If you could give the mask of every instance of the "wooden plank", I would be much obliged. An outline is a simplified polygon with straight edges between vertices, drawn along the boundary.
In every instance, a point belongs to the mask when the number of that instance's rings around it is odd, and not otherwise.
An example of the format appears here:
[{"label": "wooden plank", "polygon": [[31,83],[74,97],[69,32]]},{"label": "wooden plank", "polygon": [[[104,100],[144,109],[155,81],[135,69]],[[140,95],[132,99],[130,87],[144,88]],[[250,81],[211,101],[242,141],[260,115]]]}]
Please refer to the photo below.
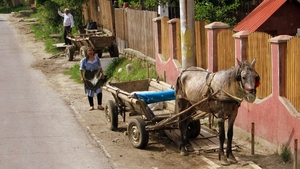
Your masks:
[{"label": "wooden plank", "polygon": [[181,138],[179,137],[177,136],[179,135],[174,132],[176,130],[164,130],[165,134],[178,146],[180,146],[181,142]]},{"label": "wooden plank", "polygon": [[65,45],[65,43],[57,43],[52,45],[58,48],[64,48],[68,45]]},{"label": "wooden plank", "polygon": [[[210,139],[214,138],[218,140],[216,135],[212,133],[210,133],[204,129],[203,130],[202,128],[201,133],[203,133],[202,137],[200,134],[197,138],[193,139],[190,139],[191,147],[192,148],[188,151],[191,153],[191,152],[195,152],[196,154],[200,154],[200,151],[204,151],[205,153],[205,157],[211,158],[215,158],[216,160],[218,154],[218,150],[219,146],[218,141],[213,141],[213,143]],[[165,134],[179,147],[179,146],[181,143],[180,131],[178,129],[175,129],[171,130],[165,130]],[[239,165],[242,166],[251,165],[251,167],[259,169],[260,167],[251,161],[246,161],[239,159],[241,158],[236,157],[237,160]],[[226,145],[224,145],[224,149],[226,149]],[[236,147],[237,146],[233,145],[233,151],[235,146]],[[205,146],[201,146],[205,144],[207,145]]]},{"label": "wooden plank", "polygon": [[[165,134],[179,147],[181,143],[181,139],[180,132],[178,129],[173,129],[175,130],[165,130]],[[191,142],[191,147],[188,147],[188,152],[196,152],[197,154],[200,153],[200,149],[196,144]]]}]

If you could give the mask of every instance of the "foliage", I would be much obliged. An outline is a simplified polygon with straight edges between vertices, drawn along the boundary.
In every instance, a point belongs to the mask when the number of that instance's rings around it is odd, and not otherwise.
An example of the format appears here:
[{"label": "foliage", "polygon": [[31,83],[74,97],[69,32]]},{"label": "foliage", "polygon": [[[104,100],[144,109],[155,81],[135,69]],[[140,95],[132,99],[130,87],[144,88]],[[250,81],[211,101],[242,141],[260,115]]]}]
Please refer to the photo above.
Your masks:
[{"label": "foliage", "polygon": [[70,75],[71,76],[70,78],[75,80],[75,82],[80,83],[81,83],[81,80],[79,72],[79,66],[80,68],[79,64],[75,64],[74,66],[70,68],[71,69],[63,73],[66,75]]},{"label": "foliage", "polygon": [[282,145],[281,150],[280,156],[281,160],[285,163],[289,162],[291,159],[292,154],[290,148],[286,145]]},{"label": "foliage", "polygon": [[[236,10],[239,6],[240,4],[240,0],[196,0],[195,3],[195,19],[198,20],[204,20],[209,23],[216,21],[218,21],[226,23],[232,26],[236,25],[237,21],[235,15],[236,17]],[[178,6],[179,4],[179,0],[118,0],[119,5],[122,6],[124,1],[129,2],[130,6],[136,7],[137,6],[142,5],[143,9],[153,9],[157,8],[158,4],[164,6],[167,2],[169,7]]]},{"label": "foliage", "polygon": [[12,13],[13,9],[13,5],[11,0],[0,0],[0,5],[4,7],[6,9],[11,11]]},{"label": "foliage", "polygon": [[35,33],[34,37],[37,39],[44,41],[45,46],[45,50],[50,53],[56,53],[60,52],[57,48],[52,45],[55,43],[52,38],[49,37],[49,35],[51,32],[51,30],[47,29],[45,29],[39,25],[30,25],[30,27]]},{"label": "foliage", "polygon": [[216,21],[218,21],[226,23],[232,26],[236,25],[235,11],[239,6],[240,5],[239,0],[203,0],[200,2],[196,2],[195,5],[195,19],[198,20],[204,20],[209,23]]},{"label": "foliage", "polygon": [[82,28],[84,23],[82,13],[83,9],[82,6],[89,0],[50,0],[52,1],[46,0],[37,0],[36,3],[38,8],[38,12],[40,15],[39,19],[42,25],[54,31],[54,33],[61,32],[63,29],[62,21],[62,17],[58,15],[57,11],[59,7],[63,13],[64,8],[69,8],[71,14],[73,15],[75,24],[75,29],[72,29],[73,33]]},{"label": "foliage", "polygon": [[28,10],[29,8],[29,6],[24,5],[14,6],[16,7],[11,7],[12,4],[8,3],[12,1],[5,2],[2,0],[2,1],[0,0],[0,13],[5,13],[18,12],[22,10]]},{"label": "foliage", "polygon": [[124,5],[123,4],[123,2],[129,2],[130,6],[138,6],[140,5],[147,9],[152,9],[156,8],[160,5],[164,6],[167,2],[169,6],[173,6],[179,3],[179,0],[118,0],[119,7],[120,6]]},{"label": "foliage", "polygon": [[[38,5],[38,18],[42,28],[44,31],[49,32],[56,33],[61,32],[62,29],[63,31],[62,25],[62,21],[61,16],[59,16],[57,12],[58,4],[50,1],[47,1],[40,5]],[[50,9],[52,10],[49,10]]]},{"label": "foliage", "polygon": [[163,6],[167,4],[168,4],[169,7],[176,6],[176,4],[179,4],[179,0],[145,0],[145,4],[146,8],[155,8],[159,5]]}]

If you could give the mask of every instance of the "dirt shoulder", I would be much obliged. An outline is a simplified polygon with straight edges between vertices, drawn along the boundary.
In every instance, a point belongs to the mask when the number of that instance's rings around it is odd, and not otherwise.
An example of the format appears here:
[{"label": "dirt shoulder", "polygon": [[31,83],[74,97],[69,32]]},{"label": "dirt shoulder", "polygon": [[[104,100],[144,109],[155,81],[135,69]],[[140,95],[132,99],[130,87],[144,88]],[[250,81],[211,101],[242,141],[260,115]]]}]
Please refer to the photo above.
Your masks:
[{"label": "dirt shoulder", "polygon": [[[184,157],[179,155],[177,146],[167,137],[158,133],[151,133],[149,143],[145,150],[136,149],[131,146],[128,138],[123,134],[126,130],[126,124],[119,118],[119,131],[109,131],[104,112],[99,110],[88,111],[89,107],[87,98],[83,90],[83,85],[75,82],[63,73],[81,60],[78,55],[73,61],[68,61],[66,57],[54,57],[50,54],[45,52],[44,43],[35,39],[32,32],[29,27],[29,23],[23,22],[21,17],[13,17],[10,15],[0,15],[8,19],[10,26],[16,31],[21,47],[28,52],[32,53],[36,60],[32,64],[32,68],[42,71],[49,80],[49,85],[55,89],[70,107],[74,111],[74,115],[77,119],[79,124],[83,126],[89,134],[94,145],[102,149],[106,154],[107,158],[109,158],[116,168],[128,168],[132,169],[137,168],[177,168],[184,169],[203,165],[199,157],[203,155],[192,154]],[[273,151],[263,145],[257,144],[259,150],[255,156],[251,156],[249,149],[248,135],[235,133],[234,141],[238,141],[239,151],[234,152],[238,157],[246,161],[253,161],[263,168],[282,169],[292,168],[292,164],[282,164],[279,159],[279,156],[274,154],[275,150]],[[216,153],[205,156],[210,160],[218,164]],[[104,103],[108,100],[114,100],[110,94],[104,91],[103,101]],[[251,168],[250,164],[246,166],[237,165],[221,168]]]}]

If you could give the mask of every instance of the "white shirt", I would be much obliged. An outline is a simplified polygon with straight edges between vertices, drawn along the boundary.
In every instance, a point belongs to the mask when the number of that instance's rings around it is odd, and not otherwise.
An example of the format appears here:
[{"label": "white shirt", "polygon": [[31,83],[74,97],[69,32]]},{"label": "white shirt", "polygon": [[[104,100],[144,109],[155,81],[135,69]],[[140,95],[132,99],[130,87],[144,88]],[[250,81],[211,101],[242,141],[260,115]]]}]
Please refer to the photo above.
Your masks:
[{"label": "white shirt", "polygon": [[73,17],[70,13],[66,14],[67,13],[63,13],[60,11],[58,11],[58,14],[64,18],[63,22],[63,26],[71,26],[71,28],[74,27],[74,21]]}]

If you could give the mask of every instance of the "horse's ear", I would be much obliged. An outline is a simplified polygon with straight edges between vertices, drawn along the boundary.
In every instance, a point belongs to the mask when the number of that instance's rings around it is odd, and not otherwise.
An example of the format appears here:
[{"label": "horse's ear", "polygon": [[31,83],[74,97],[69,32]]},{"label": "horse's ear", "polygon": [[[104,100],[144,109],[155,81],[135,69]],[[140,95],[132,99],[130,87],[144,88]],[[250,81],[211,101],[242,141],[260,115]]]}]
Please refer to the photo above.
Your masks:
[{"label": "horse's ear", "polygon": [[256,62],[256,58],[253,58],[255,59],[251,62],[251,66],[254,67]]},{"label": "horse's ear", "polygon": [[240,67],[242,67],[242,63],[237,59],[239,58],[236,58],[237,62]]}]

